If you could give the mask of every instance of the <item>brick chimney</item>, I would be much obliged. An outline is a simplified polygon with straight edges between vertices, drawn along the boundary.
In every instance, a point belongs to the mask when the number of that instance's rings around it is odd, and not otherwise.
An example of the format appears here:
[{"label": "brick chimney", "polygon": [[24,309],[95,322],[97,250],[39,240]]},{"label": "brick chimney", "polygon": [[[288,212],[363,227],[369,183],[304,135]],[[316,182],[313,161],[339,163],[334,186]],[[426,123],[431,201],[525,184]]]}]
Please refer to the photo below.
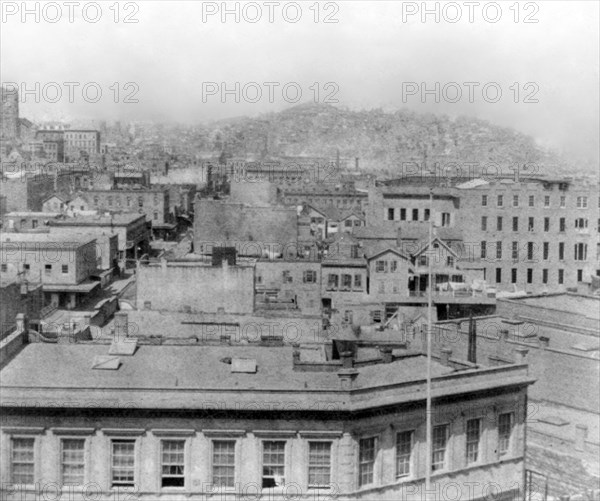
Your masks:
[{"label": "brick chimney", "polygon": [[114,324],[115,332],[114,330],[115,341],[123,341],[128,335],[128,316],[126,312],[120,311],[115,313],[114,318]]},{"label": "brick chimney", "polygon": [[381,359],[383,363],[391,363],[393,360],[393,351],[392,347],[388,346],[382,346],[379,348],[381,355]]},{"label": "brick chimney", "polygon": [[527,363],[527,355],[529,350],[527,348],[523,347],[518,347],[514,349],[515,355],[515,359],[516,357],[515,363],[523,364]]},{"label": "brick chimney", "polygon": [[440,361],[442,365],[446,366],[450,366],[450,358],[452,354],[452,349],[445,347],[441,349]]},{"label": "brick chimney", "polygon": [[353,386],[355,380],[359,373],[359,371],[352,368],[348,369],[344,368],[338,372],[338,376],[340,380],[341,386],[343,390],[350,390]]},{"label": "brick chimney", "polygon": [[540,348],[543,349],[545,349],[549,347],[549,337],[545,336],[540,336],[538,339]]},{"label": "brick chimney", "polygon": [[345,351],[340,353],[340,359],[342,362],[342,367],[345,369],[351,369],[353,366],[353,355],[352,351]]}]

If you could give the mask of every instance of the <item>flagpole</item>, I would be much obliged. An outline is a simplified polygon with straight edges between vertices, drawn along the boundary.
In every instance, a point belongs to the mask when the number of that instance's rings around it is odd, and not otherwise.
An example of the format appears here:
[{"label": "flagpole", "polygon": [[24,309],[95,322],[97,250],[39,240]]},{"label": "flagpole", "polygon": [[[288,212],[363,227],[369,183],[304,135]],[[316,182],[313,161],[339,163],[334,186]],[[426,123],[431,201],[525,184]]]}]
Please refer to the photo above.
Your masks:
[{"label": "flagpole", "polygon": [[429,196],[429,205],[430,215],[429,220],[428,271],[428,311],[427,346],[426,391],[426,463],[425,490],[427,499],[431,492],[432,449],[432,429],[431,410],[432,406],[431,389],[431,351],[432,317],[432,272],[433,218],[433,189],[431,189]]}]

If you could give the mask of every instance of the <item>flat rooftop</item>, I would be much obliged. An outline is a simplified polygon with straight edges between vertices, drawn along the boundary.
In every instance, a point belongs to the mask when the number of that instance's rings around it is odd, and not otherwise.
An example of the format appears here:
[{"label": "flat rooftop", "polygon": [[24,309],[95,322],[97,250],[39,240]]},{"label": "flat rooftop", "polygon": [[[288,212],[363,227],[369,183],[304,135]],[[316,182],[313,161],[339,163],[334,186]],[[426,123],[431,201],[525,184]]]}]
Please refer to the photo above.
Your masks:
[{"label": "flat rooftop", "polygon": [[48,233],[2,233],[0,236],[0,245],[14,244],[21,245],[55,245],[63,248],[68,245],[78,247],[94,241],[97,239],[84,234],[77,234],[69,235],[68,238],[56,234]]},{"label": "flat rooftop", "polygon": [[600,320],[600,297],[569,293],[556,293],[516,298],[512,298],[511,301],[522,303],[533,306],[567,312],[573,314],[577,314],[595,319]]},{"label": "flat rooftop", "polygon": [[111,216],[99,215],[79,216],[55,221],[51,221],[50,226],[108,226],[127,225],[132,223],[141,218],[146,218],[145,214],[142,214],[130,212],[125,212],[123,213],[116,213]]},{"label": "flat rooftop", "polygon": [[[317,401],[334,405],[336,410],[350,411],[425,399],[425,356],[414,356],[398,359],[390,363],[361,366],[351,370],[356,376],[351,390],[343,387],[337,371],[312,372],[294,371],[293,347],[213,346],[163,346],[139,345],[133,355],[110,356],[114,364],[112,369],[97,369],[99,357],[109,356],[110,345],[93,343],[63,344],[33,343],[25,346],[1,371],[2,385],[0,405],[7,407],[18,405],[44,406],[63,401],[63,407],[76,406],[75,402],[87,402],[86,406],[100,407],[103,399],[112,399],[121,404],[129,403],[135,408],[164,409],[205,409],[207,403],[218,402],[220,408],[257,410],[266,406],[272,410],[275,401],[285,410],[314,409]],[[484,392],[491,388],[520,386],[532,383],[525,365],[514,365],[482,369],[458,370],[433,361],[432,368],[434,398],[454,394]],[[249,359],[256,364],[256,372],[233,372],[231,359]]]}]

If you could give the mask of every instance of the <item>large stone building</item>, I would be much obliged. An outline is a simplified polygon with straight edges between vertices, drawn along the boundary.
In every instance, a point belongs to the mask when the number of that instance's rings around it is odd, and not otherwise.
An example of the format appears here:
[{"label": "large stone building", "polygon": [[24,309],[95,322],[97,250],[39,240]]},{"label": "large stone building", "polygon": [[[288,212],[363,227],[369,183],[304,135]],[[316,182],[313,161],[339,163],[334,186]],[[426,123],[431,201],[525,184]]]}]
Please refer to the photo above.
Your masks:
[{"label": "large stone building", "polygon": [[[420,352],[390,345],[339,352],[330,345],[316,358],[311,347],[237,345],[212,345],[194,340],[180,340],[175,344],[138,343],[115,332],[115,340],[61,344],[29,343],[23,333],[12,334],[16,354],[2,369],[1,479],[4,498],[12,501],[49,487],[78,501],[93,492],[97,499],[134,494],[141,500],[218,498],[227,501],[259,497],[276,501],[324,499],[356,500],[423,499],[427,464],[425,400],[425,358]],[[527,417],[527,386],[533,382],[519,356],[504,365],[492,367],[470,363],[444,349],[432,362],[433,413],[432,418],[432,486],[437,498],[485,499],[510,500],[522,495],[525,451],[525,421]]]},{"label": "large stone building", "polygon": [[440,230],[460,229],[461,235],[452,247],[458,254],[457,258],[480,269],[484,280],[501,291],[564,290],[590,280],[592,275],[600,275],[600,221],[598,217],[599,185],[567,179],[521,178],[518,183],[511,179],[476,180],[433,188],[433,205],[429,207],[429,188],[422,178],[406,178],[395,182],[376,183],[370,187],[367,214],[367,226],[380,229],[381,235],[397,230],[402,235],[413,231],[418,227],[425,234],[430,218]]},{"label": "large stone building", "polygon": [[19,139],[20,135],[19,106],[19,95],[17,90],[13,88],[0,87],[0,115],[1,121],[0,136],[0,140],[11,142],[15,142]]},{"label": "large stone building", "polygon": [[72,129],[66,129],[64,132],[64,149],[66,161],[70,162],[85,158],[89,159],[100,154],[100,145],[101,141],[100,136],[100,132],[96,130]]}]

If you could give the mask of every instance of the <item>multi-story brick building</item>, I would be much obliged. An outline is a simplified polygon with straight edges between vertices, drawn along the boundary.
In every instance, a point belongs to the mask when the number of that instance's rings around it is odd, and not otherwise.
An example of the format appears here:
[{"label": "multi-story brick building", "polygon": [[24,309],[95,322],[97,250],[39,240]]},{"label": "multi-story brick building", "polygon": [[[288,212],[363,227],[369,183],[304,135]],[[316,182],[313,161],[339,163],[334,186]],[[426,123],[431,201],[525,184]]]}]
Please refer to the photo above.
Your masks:
[{"label": "multi-story brick building", "polygon": [[152,188],[148,189],[134,189],[104,190],[92,189],[81,192],[81,196],[87,200],[90,209],[94,209],[99,211],[116,212],[136,212],[139,214],[145,214],[148,221],[152,223],[153,231],[164,228],[172,230],[175,226],[173,223],[173,216],[170,211],[170,203],[169,190],[162,188]]},{"label": "multi-story brick building", "polygon": [[49,161],[62,163],[65,159],[65,135],[64,130],[49,129],[36,130],[35,139],[42,142],[43,149],[46,155],[46,159]]},{"label": "multi-story brick building", "polygon": [[424,234],[430,217],[436,226],[445,229],[460,229],[460,238],[454,238],[451,246],[458,254],[457,258],[472,265],[477,263],[487,284],[495,286],[500,290],[563,290],[591,280],[589,276],[600,274],[600,248],[598,210],[599,196],[598,185],[569,179],[521,178],[519,182],[508,179],[497,179],[493,181],[475,180],[446,187],[433,187],[433,207],[429,207],[429,187],[424,187],[422,178],[406,178],[397,183],[392,182],[370,186],[367,225],[378,228],[382,236],[396,229],[403,235],[419,227]]},{"label": "multi-story brick building", "polygon": [[19,106],[19,99],[18,90],[13,88],[8,88],[0,86],[0,116],[1,120],[0,139],[4,141],[14,142],[19,139],[20,135]]},{"label": "multi-story brick building", "polygon": [[425,357],[417,352],[392,346],[341,353],[338,360],[322,349],[320,359],[304,358],[304,348],[218,345],[181,340],[175,345],[144,344],[120,337],[120,342],[26,343],[0,373],[3,383],[0,403],[3,413],[0,448],[3,496],[10,501],[47,487],[80,501],[93,489],[99,498],[133,493],[141,500],[164,498],[199,500],[211,495],[229,501],[252,495],[279,501],[291,498],[306,501],[331,496],[341,500],[423,499],[428,453],[432,458],[432,487],[441,499],[451,488],[454,498],[487,499],[492,484],[495,499],[503,501],[521,496],[524,469],[527,387],[533,381],[518,357],[504,365],[492,367],[469,363],[445,350],[432,361],[433,412],[432,417],[433,446],[431,452],[426,449],[425,382]]},{"label": "multi-story brick building", "polygon": [[96,130],[72,129],[66,129],[64,132],[65,156],[66,161],[69,162],[75,161],[81,158],[92,158],[100,153],[100,132]]}]

